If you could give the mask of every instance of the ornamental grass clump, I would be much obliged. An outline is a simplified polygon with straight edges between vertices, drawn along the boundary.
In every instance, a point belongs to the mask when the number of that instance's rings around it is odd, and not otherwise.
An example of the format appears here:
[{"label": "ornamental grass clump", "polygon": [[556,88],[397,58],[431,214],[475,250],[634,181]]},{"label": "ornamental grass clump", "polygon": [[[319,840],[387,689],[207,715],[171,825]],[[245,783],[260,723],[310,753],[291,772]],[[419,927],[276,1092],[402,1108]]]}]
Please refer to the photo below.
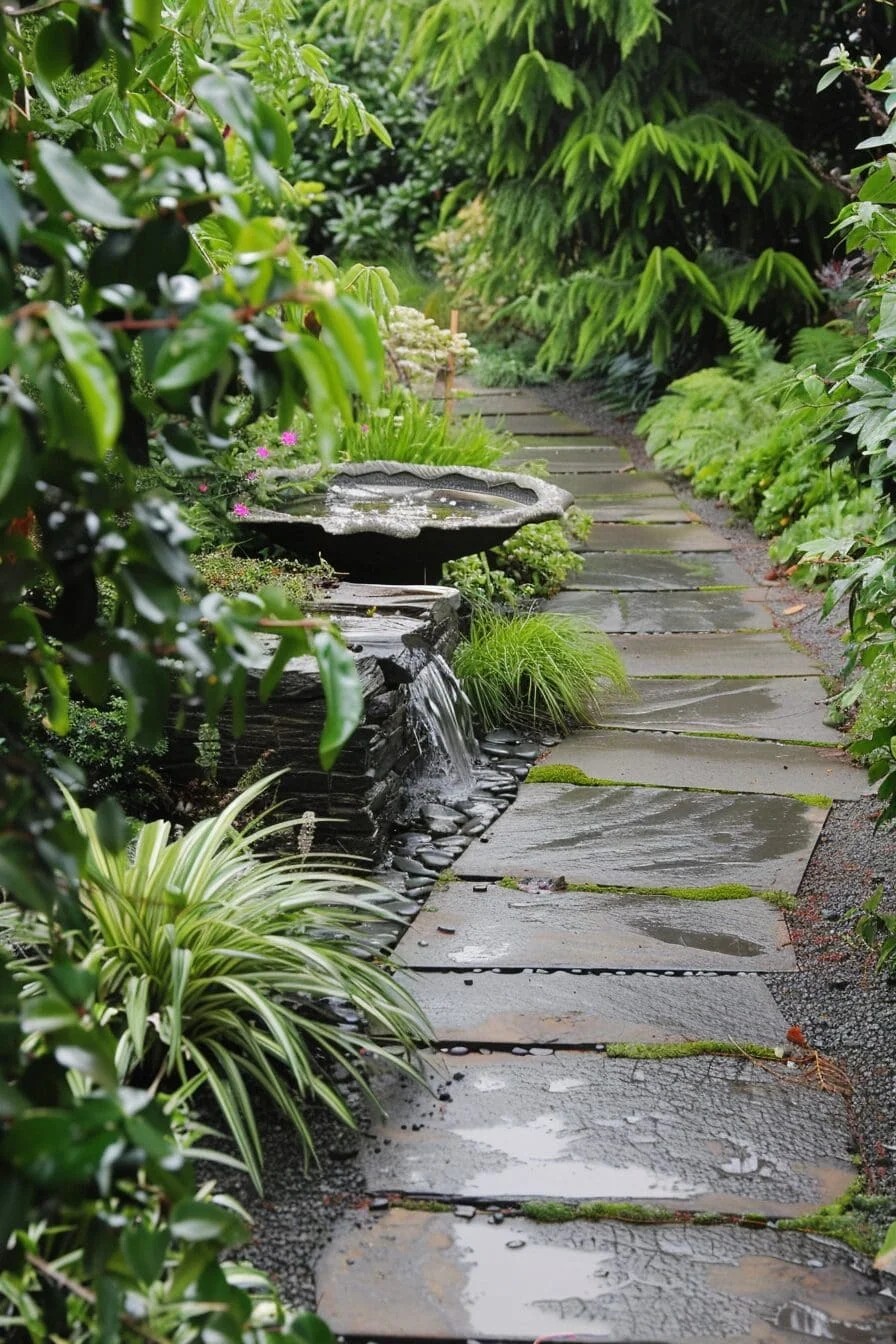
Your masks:
[{"label": "ornamental grass clump", "polygon": [[[71,955],[97,976],[96,1012],[118,1037],[116,1061],[121,1079],[149,1087],[211,1092],[256,1187],[261,1188],[262,1155],[255,1113],[260,1097],[292,1121],[307,1156],[314,1152],[304,1107],[321,1103],[350,1126],[355,1121],[332,1079],[334,1066],[342,1066],[370,1098],[362,1058],[376,1055],[415,1075],[415,1046],[426,1034],[426,1023],[414,1001],[389,973],[374,941],[376,924],[395,917],[382,907],[389,893],[352,875],[339,874],[295,851],[271,857],[255,851],[283,843],[302,821],[270,821],[270,810],[238,827],[240,817],[270,787],[272,775],[243,790],[216,816],[200,822],[179,838],[172,838],[170,825],[162,820],[140,825],[130,845],[111,846],[103,817],[67,801],[88,849],[80,896],[85,926],[72,934]],[[21,916],[13,936],[33,952],[17,968],[28,992],[29,973],[47,968],[50,933],[38,916]],[[353,1030],[341,1017],[342,1006],[361,1016],[362,1030]]]},{"label": "ornamental grass clump", "polygon": [[550,613],[502,615],[485,605],[474,612],[468,639],[458,647],[453,665],[472,704],[476,720],[484,730],[506,725],[563,729],[571,723],[590,727],[598,721],[600,699],[609,689],[622,690],[628,685],[625,670],[616,649],[600,630],[583,618]]}]

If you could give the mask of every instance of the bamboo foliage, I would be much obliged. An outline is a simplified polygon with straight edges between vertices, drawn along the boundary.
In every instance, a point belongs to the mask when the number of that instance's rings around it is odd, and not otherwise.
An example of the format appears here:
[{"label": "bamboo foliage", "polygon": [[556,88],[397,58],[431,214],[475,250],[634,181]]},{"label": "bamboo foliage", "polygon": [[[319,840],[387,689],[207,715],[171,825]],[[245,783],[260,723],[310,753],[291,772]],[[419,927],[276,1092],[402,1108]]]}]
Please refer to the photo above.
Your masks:
[{"label": "bamboo foliage", "polygon": [[690,353],[724,343],[724,318],[754,316],[779,332],[808,320],[821,301],[811,271],[822,259],[835,196],[809,160],[819,144],[831,145],[842,131],[810,119],[812,135],[791,105],[797,98],[812,99],[818,53],[831,38],[823,5],[809,23],[782,0],[748,0],[734,17],[704,0],[689,4],[654,0],[449,0],[347,0],[348,18],[361,28],[391,20],[401,29],[416,78],[426,79],[439,101],[428,128],[431,136],[485,139],[489,150],[485,188],[490,232],[480,245],[491,261],[481,281],[484,299],[515,294],[517,316],[546,337],[541,357],[546,366],[583,365],[624,348],[648,351],[660,362],[670,362],[681,345]]}]

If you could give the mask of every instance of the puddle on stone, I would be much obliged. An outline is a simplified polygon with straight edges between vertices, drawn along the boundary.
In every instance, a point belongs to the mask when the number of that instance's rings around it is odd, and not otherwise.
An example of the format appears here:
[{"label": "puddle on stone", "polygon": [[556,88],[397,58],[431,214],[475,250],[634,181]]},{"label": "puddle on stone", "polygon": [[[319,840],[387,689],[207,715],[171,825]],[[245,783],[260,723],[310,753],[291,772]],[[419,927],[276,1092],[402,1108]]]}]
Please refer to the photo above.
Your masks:
[{"label": "puddle on stone", "polygon": [[604,1199],[633,1200],[681,1200],[705,1194],[707,1187],[652,1167],[629,1164],[616,1166],[594,1161],[590,1156],[586,1163],[577,1154],[578,1143],[592,1133],[591,1126],[570,1127],[562,1115],[543,1114],[524,1124],[515,1123],[511,1115],[504,1116],[498,1123],[480,1127],[453,1129],[454,1137],[506,1159],[506,1166],[499,1170],[490,1159],[488,1169],[480,1174],[470,1170],[464,1180],[465,1193],[471,1196],[518,1197],[523,1190],[536,1188],[541,1178],[555,1199],[580,1197],[586,1175],[588,1183],[599,1185]]},{"label": "puddle on stone", "polygon": [[823,1310],[801,1302],[789,1302],[782,1305],[773,1318],[773,1325],[796,1334],[812,1338],[833,1341],[837,1344],[867,1344],[868,1339],[877,1337],[877,1330],[873,1324],[865,1325],[836,1320]]},{"label": "puddle on stone", "polygon": [[485,964],[497,961],[508,953],[510,949],[509,941],[494,946],[474,945],[468,945],[458,951],[450,952],[446,955],[450,961],[466,964],[473,962]]},{"label": "puddle on stone", "polygon": [[633,927],[661,942],[738,957],[753,957],[762,955],[767,950],[755,942],[726,933],[714,933],[692,930],[647,919],[632,920]]}]

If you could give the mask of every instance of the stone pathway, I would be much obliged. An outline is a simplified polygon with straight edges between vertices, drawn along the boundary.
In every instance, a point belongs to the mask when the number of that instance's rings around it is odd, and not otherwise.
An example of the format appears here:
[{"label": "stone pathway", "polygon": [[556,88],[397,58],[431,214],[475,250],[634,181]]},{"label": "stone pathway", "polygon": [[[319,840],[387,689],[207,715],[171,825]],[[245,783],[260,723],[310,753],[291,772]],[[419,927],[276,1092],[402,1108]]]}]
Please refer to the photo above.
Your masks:
[{"label": "stone pathway", "polygon": [[614,634],[632,675],[632,693],[607,705],[601,730],[575,733],[548,753],[516,802],[454,865],[458,879],[435,890],[399,944],[407,981],[430,1016],[436,1042],[427,1056],[430,1090],[385,1073],[378,1086],[385,1114],[371,1119],[361,1155],[371,1206],[347,1216],[319,1262],[318,1307],[333,1329],[353,1340],[480,1341],[791,1341],[808,1337],[879,1344],[894,1339],[893,1304],[861,1258],[842,1245],[787,1224],[845,1196],[855,1178],[847,1109],[840,1092],[819,1086],[811,1068],[769,1057],[788,1029],[762,976],[795,967],[781,907],[797,890],[832,798],[857,797],[865,781],[835,747],[815,667],[777,632],[758,591],[718,535],[683,511],[661,474],[633,471],[624,448],[594,439],[583,426],[542,406],[533,392],[489,392],[458,404],[500,418],[518,438],[517,463],[540,457],[594,516],[584,569],[551,606],[591,616]]}]

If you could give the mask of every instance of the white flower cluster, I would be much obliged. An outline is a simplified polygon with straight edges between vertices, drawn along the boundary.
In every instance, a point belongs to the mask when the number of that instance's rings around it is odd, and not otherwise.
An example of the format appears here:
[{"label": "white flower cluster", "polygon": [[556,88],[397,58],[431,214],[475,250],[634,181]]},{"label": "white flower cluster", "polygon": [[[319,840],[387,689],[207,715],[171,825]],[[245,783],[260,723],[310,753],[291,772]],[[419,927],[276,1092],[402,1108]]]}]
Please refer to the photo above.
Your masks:
[{"label": "white flower cluster", "polygon": [[381,332],[395,379],[416,390],[424,384],[430,384],[447,372],[453,355],[455,373],[460,373],[471,366],[479,356],[465,333],[454,333],[441,327],[418,309],[395,305],[381,324]]}]

